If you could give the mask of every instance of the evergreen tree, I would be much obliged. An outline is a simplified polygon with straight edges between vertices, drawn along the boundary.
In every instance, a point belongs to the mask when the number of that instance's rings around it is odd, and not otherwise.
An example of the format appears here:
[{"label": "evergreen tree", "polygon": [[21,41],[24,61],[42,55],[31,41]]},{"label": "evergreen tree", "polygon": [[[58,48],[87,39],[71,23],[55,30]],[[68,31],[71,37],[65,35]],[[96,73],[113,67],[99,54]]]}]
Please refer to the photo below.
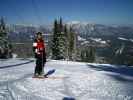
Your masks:
[{"label": "evergreen tree", "polygon": [[69,59],[68,50],[69,52],[69,38],[68,31],[66,23],[64,27],[65,40],[65,49],[66,47],[65,52],[66,59]]},{"label": "evergreen tree", "polygon": [[81,56],[80,54],[81,61],[83,61],[84,63],[85,59],[85,51],[83,50],[81,50]]},{"label": "evergreen tree", "polygon": [[64,32],[61,32],[59,38],[58,36],[59,40],[59,46],[60,56],[59,54],[60,58],[61,59],[65,59],[66,58],[65,53],[65,48],[66,50],[65,45],[66,45],[65,40],[65,36]]},{"label": "evergreen tree", "polygon": [[0,20],[0,37],[3,38],[7,37],[6,28],[5,21],[4,23],[4,19],[3,16]]},{"label": "evergreen tree", "polygon": [[53,59],[57,59],[57,58],[59,54],[59,50],[58,45],[59,45],[58,34],[58,24],[56,19],[54,22],[53,36],[52,45],[52,57]]},{"label": "evergreen tree", "polygon": [[61,59],[65,59],[66,57],[66,39],[64,30],[63,21],[62,23],[62,18],[60,18],[59,23],[59,31],[60,29],[59,35],[60,33],[59,38],[59,44],[60,56],[59,54],[60,58]]},{"label": "evergreen tree", "polygon": [[60,18],[59,25],[59,29],[60,33],[63,32],[63,27],[62,18]]},{"label": "evergreen tree", "polygon": [[70,26],[70,30],[68,32],[67,25],[63,25],[62,20],[62,19],[61,17],[59,21],[55,20],[54,25],[54,31],[53,38],[52,53],[53,56],[51,57],[54,59],[66,59],[75,60],[76,54],[76,35],[73,31],[71,27]]},{"label": "evergreen tree", "polygon": [[65,52],[65,48],[66,50],[65,45],[66,47],[65,43],[66,37],[65,36],[65,32],[63,32],[63,28],[62,19],[61,17],[59,22],[56,20],[55,19],[54,26],[54,31],[53,38],[52,53],[53,57],[51,58],[56,59],[65,59],[65,55],[66,57]]},{"label": "evergreen tree", "polygon": [[[9,52],[10,50],[10,54],[11,56],[11,51],[12,51],[10,47],[11,47],[11,45],[8,40],[8,36],[6,30],[6,25],[4,21],[4,20],[3,16],[0,20],[0,58],[7,58],[9,56]],[[9,47],[9,45],[10,45],[10,46]]]},{"label": "evergreen tree", "polygon": [[71,60],[75,60],[76,51],[75,53],[76,49],[76,36],[72,28],[73,27],[70,27],[69,36],[69,45],[68,49],[69,47],[68,53],[69,51],[69,59]]},{"label": "evergreen tree", "polygon": [[95,60],[95,48],[91,46],[89,47],[87,47],[82,50],[81,51],[81,61],[88,62],[94,62]]},{"label": "evergreen tree", "polygon": [[95,60],[95,48],[91,46],[90,45],[89,53],[88,51],[86,56],[88,60],[88,62],[94,62]]}]

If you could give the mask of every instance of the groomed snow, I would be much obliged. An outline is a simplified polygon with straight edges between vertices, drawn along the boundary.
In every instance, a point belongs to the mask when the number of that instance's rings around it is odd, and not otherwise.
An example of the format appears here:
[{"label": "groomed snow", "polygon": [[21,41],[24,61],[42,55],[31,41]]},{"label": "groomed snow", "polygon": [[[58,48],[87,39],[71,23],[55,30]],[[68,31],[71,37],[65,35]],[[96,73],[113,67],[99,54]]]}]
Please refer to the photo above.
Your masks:
[{"label": "groomed snow", "polygon": [[[46,72],[51,69],[56,69],[56,72],[49,77],[51,78],[43,79],[38,79],[32,78],[33,73],[35,64],[35,62],[34,62],[27,64],[10,68],[0,69],[0,100],[63,100],[64,97],[71,97],[76,99],[74,100],[133,100],[133,82],[132,73],[133,71],[129,73],[128,72],[130,68],[126,66],[118,66],[107,64],[98,64],[84,63],[67,61],[63,61],[49,60],[46,65],[44,70]],[[11,59],[1,63],[1,66],[8,64],[11,62],[21,63],[24,60],[16,59]],[[125,69],[124,71],[123,73],[123,69]]]}]

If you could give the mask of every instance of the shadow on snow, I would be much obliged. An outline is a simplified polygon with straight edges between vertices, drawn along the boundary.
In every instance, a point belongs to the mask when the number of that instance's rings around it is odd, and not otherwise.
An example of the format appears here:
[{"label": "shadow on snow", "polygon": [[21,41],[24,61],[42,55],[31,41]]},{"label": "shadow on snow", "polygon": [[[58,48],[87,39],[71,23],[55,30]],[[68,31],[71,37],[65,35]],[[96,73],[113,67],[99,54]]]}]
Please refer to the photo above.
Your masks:
[{"label": "shadow on snow", "polygon": [[88,67],[97,71],[101,71],[110,72],[112,73],[106,73],[106,75],[107,75],[114,78],[115,79],[119,81],[128,82],[133,82],[133,68],[132,67],[124,66],[119,66],[115,65],[117,66],[113,66],[99,65],[95,65],[87,64]]}]

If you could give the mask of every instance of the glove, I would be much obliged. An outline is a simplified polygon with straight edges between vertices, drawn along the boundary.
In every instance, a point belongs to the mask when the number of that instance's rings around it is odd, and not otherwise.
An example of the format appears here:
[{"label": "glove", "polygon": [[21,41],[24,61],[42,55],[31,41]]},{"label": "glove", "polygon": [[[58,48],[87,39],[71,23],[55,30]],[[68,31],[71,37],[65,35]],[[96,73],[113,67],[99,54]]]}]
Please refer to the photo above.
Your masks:
[{"label": "glove", "polygon": [[40,53],[39,49],[35,49],[35,53],[37,54],[41,54]]}]

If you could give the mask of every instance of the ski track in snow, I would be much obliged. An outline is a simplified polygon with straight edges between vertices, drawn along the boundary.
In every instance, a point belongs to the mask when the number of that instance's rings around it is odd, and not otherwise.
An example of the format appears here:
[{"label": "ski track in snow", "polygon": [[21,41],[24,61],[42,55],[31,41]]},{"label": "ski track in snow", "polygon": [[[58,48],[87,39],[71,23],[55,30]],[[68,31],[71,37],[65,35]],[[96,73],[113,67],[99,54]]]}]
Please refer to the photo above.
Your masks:
[{"label": "ski track in snow", "polygon": [[[50,76],[52,78],[42,79],[33,79],[32,77],[34,70],[35,62],[30,63],[18,66],[18,67],[7,68],[5,69],[0,69],[0,100],[63,100],[64,97],[72,97],[76,99],[74,100],[133,100],[133,76],[129,74],[119,73],[116,71],[111,70],[107,70],[105,69],[106,67],[111,69],[112,68],[120,67],[122,66],[117,66],[106,64],[90,64],[77,62],[65,61],[61,61],[49,60],[46,64],[44,71],[46,72],[51,69],[56,69],[55,73]],[[0,60],[1,66],[6,66],[11,64],[15,64],[22,63],[28,60],[16,59],[9,59],[11,60],[1,61]]]}]

